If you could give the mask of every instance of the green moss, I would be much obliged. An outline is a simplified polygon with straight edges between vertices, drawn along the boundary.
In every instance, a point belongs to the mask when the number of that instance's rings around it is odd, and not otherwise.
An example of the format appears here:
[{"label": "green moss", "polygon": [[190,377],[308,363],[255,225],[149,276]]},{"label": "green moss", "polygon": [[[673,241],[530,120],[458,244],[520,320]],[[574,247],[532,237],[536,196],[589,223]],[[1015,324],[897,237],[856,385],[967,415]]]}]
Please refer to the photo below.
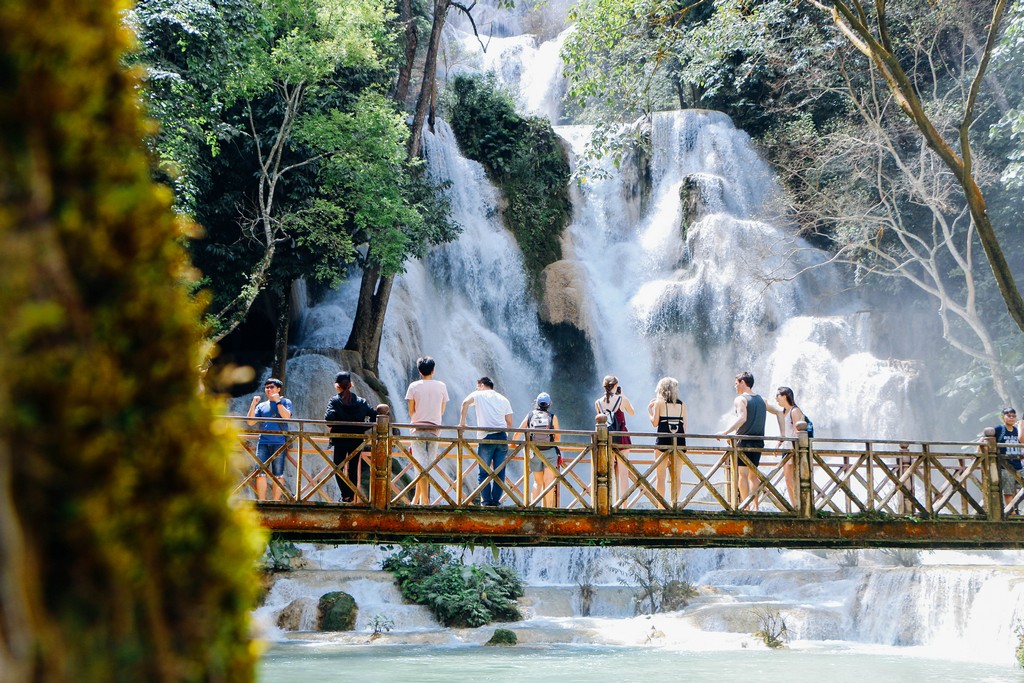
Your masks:
[{"label": "green moss", "polygon": [[518,644],[517,635],[513,630],[497,628],[494,632],[492,637],[484,644],[488,646],[512,646]]},{"label": "green moss", "polygon": [[216,417],[224,405],[197,392],[203,349],[199,306],[188,298],[184,283],[194,276],[178,240],[194,229],[173,216],[170,191],[150,181],[150,162],[140,141],[150,124],[140,119],[136,78],[120,69],[121,54],[131,42],[117,4],[101,0],[11,0],[0,5],[0,59],[4,73],[0,112],[0,305],[6,316],[0,339],[0,500],[10,501],[4,515],[22,543],[0,534],[0,567],[26,616],[4,635],[24,644],[26,680],[125,681],[247,681],[253,677],[256,653],[249,640],[249,615],[259,587],[254,568],[264,539],[251,510],[230,503],[232,430]]},{"label": "green moss", "polygon": [[352,596],[344,592],[336,591],[321,596],[318,605],[319,615],[319,628],[323,631],[350,631],[354,629],[358,610],[355,600]]},{"label": "green moss", "polygon": [[561,258],[560,235],[571,220],[571,204],[568,191],[570,172],[566,151],[548,121],[540,118],[523,118],[516,113],[511,99],[499,91],[493,78],[460,77],[454,79],[447,96],[451,125],[463,153],[482,164],[490,177],[500,188],[505,199],[504,218],[506,225],[515,236],[522,250],[526,267],[534,283],[544,267]]}]

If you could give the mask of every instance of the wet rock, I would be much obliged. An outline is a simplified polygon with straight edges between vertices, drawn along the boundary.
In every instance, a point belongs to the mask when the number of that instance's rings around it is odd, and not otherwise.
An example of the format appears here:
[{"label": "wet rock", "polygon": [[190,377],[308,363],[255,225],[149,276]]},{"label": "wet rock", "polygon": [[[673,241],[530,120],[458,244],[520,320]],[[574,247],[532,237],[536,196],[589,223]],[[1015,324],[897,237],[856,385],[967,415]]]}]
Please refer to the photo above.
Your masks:
[{"label": "wet rock", "polygon": [[491,638],[484,644],[491,646],[510,646],[518,644],[518,639],[516,634],[513,630],[497,628]]},{"label": "wet rock", "polygon": [[541,286],[543,293],[540,303],[540,317],[543,322],[552,325],[567,324],[581,331],[588,337],[592,338],[592,323],[588,303],[588,295],[585,274],[579,262],[568,260],[560,260],[549,265],[541,272]]},{"label": "wet rock", "polygon": [[295,600],[288,604],[279,614],[277,618],[277,625],[281,630],[288,631],[296,631],[309,630],[310,627],[308,615],[316,613],[318,603],[311,598],[303,597]]},{"label": "wet rock", "polygon": [[319,629],[323,631],[349,631],[354,630],[358,608],[353,597],[347,593],[340,591],[335,591],[321,596],[318,604],[319,616]]}]

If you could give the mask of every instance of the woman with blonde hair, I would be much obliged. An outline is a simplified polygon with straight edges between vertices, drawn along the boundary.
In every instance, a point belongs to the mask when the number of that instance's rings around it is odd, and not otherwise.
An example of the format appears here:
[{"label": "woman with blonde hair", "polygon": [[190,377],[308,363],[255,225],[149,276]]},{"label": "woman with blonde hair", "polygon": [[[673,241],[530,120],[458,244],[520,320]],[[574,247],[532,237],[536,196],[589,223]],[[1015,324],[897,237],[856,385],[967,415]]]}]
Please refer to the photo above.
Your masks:
[{"label": "woman with blonde hair", "polygon": [[[686,432],[687,406],[678,396],[678,381],[671,377],[663,377],[657,384],[655,398],[648,404],[648,413],[651,423],[662,436],[657,437],[656,443],[659,451],[668,451],[668,460],[659,464],[657,470],[657,489],[662,496],[666,496],[665,482],[668,463],[672,463],[670,478],[673,493],[678,493],[679,475],[679,463],[675,456],[676,449],[685,448],[686,442],[682,435]],[[672,502],[671,493],[667,499]]]},{"label": "woman with blonde hair", "polygon": [[626,464],[619,466],[619,460],[627,461],[629,452],[628,447],[631,443],[626,424],[625,414],[634,415],[635,411],[628,398],[624,395],[616,377],[609,375],[604,377],[602,384],[605,393],[595,401],[595,408],[598,414],[605,414],[608,418],[607,426],[612,435],[612,443],[619,447],[614,449],[616,454],[613,460],[612,466],[615,474],[618,495],[623,495],[627,489],[628,480]]}]

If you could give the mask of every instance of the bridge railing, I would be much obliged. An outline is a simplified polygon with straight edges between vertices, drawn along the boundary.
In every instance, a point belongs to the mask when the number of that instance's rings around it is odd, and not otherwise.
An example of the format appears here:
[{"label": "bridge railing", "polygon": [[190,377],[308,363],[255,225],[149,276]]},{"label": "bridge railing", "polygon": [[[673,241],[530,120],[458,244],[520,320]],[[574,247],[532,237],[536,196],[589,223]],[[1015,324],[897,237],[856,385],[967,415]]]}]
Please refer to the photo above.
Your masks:
[{"label": "bridge railing", "polygon": [[[352,504],[377,508],[411,506],[417,489],[426,489],[429,506],[469,507],[475,505],[484,486],[493,482],[500,487],[503,505],[520,509],[551,508],[597,514],[624,513],[635,510],[670,510],[703,513],[736,513],[756,510],[806,518],[821,514],[947,516],[1000,520],[1017,509],[1024,494],[1024,476],[998,455],[992,437],[979,443],[869,440],[812,439],[802,430],[796,438],[768,437],[763,448],[748,448],[737,436],[685,434],[669,445],[655,445],[656,432],[630,432],[631,444],[616,443],[625,435],[608,431],[600,415],[593,431],[509,429],[508,453],[502,467],[492,469],[480,455],[481,436],[476,428],[441,426],[437,433],[413,432],[413,425],[391,423],[385,414],[374,423],[333,423],[288,419],[283,432],[262,432],[248,425],[246,418],[232,418],[239,426],[241,461],[235,495],[255,499],[258,477],[266,477],[269,499],[302,504],[336,504],[341,484],[354,491]],[[261,463],[255,445],[261,435],[285,439],[273,456],[284,458],[284,475],[275,476],[271,462]],[[999,488],[999,471],[1017,482],[1017,491],[1006,501]],[[331,439],[344,440],[337,462]],[[434,444],[431,450],[413,448],[413,444]],[[750,467],[753,455],[760,456],[758,467]],[[433,452],[428,462],[418,453]]]}]

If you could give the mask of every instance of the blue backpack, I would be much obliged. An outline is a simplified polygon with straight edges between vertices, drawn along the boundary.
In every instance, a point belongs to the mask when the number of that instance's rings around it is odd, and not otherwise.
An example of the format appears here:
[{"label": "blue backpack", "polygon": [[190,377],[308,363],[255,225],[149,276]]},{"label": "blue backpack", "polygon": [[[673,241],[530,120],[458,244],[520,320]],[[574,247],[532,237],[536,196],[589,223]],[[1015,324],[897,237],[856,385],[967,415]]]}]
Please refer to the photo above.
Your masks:
[{"label": "blue backpack", "polygon": [[806,430],[809,438],[814,438],[814,427],[813,422],[809,416],[807,416],[805,412],[804,417],[804,421],[806,422],[807,428]]}]

